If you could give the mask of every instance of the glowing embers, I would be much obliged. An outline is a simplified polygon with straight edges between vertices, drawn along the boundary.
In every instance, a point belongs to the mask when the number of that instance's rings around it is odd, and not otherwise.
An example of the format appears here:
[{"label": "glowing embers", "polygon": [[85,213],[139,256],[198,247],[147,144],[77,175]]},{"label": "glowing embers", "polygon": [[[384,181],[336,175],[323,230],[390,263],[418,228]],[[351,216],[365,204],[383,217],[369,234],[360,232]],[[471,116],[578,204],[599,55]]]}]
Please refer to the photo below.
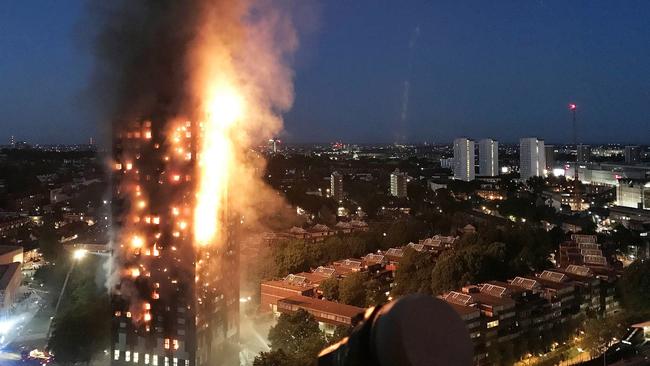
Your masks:
[{"label": "glowing embers", "polygon": [[135,249],[141,249],[144,244],[144,240],[141,236],[137,235],[134,235],[131,239],[131,246]]},{"label": "glowing embers", "polygon": [[152,317],[150,312],[151,308],[151,307],[150,303],[145,302],[143,306],[145,311],[143,316],[143,320],[146,322],[147,322],[151,321]]},{"label": "glowing embers", "polygon": [[158,225],[160,224],[160,217],[158,216],[145,216],[144,219],[145,223],[149,224]]},{"label": "glowing embers", "polygon": [[134,279],[140,276],[141,273],[139,268],[131,268],[133,269],[129,270],[130,276]]},{"label": "glowing embers", "polygon": [[212,242],[219,231],[223,221],[224,207],[226,201],[230,171],[233,164],[234,156],[232,136],[234,126],[244,115],[244,99],[232,85],[226,84],[217,86],[210,90],[205,107],[206,119],[200,126],[200,134],[198,161],[199,178],[194,217],[194,231],[195,241],[200,245],[206,245]]}]

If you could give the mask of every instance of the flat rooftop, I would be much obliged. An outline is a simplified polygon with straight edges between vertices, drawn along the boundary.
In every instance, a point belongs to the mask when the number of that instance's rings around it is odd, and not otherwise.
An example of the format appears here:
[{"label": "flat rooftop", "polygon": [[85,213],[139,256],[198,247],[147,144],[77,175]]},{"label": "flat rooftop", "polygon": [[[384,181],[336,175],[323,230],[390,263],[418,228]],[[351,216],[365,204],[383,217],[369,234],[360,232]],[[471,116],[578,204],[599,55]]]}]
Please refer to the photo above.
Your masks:
[{"label": "flat rooftop", "polygon": [[16,251],[23,251],[23,248],[20,246],[0,245],[0,255],[2,255]]},{"label": "flat rooftop", "polygon": [[14,277],[15,273],[20,271],[21,263],[17,262],[13,262],[8,264],[0,265],[0,289],[4,291],[13,277]]},{"label": "flat rooftop", "polygon": [[260,285],[264,286],[291,290],[298,291],[303,291],[313,289],[315,285],[309,284],[311,283],[297,284],[297,283],[285,280],[271,280],[267,281],[263,281]]},{"label": "flat rooftop", "polygon": [[310,297],[304,296],[293,296],[291,297],[279,300],[278,303],[284,303],[294,305],[306,309],[319,311],[332,314],[339,315],[352,318],[365,312],[364,308],[334,302]]},{"label": "flat rooftop", "polygon": [[486,294],[486,293],[477,292],[475,293],[471,293],[472,298],[476,300],[478,303],[493,306],[502,306],[505,308],[515,307],[515,301],[508,297],[499,297]]},{"label": "flat rooftop", "polygon": [[448,305],[449,304],[460,316],[479,315],[480,315],[480,309],[470,306],[465,306],[451,302],[446,301]]}]

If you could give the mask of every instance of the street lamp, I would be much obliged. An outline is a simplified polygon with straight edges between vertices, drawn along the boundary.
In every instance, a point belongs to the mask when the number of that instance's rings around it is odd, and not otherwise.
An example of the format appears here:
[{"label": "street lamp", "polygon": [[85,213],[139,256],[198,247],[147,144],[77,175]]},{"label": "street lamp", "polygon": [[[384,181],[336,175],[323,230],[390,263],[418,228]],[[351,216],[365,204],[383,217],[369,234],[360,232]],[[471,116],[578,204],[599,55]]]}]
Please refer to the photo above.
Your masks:
[{"label": "street lamp", "polygon": [[77,249],[73,251],[72,256],[73,260],[67,273],[60,293],[55,307],[54,313],[50,321],[49,325],[46,339],[50,340],[49,339],[51,335],[53,321],[58,312],[59,307],[69,280],[71,273],[74,268],[76,263],[83,259],[89,252],[85,249]]},{"label": "street lamp", "polygon": [[73,252],[73,259],[77,260],[77,261],[84,258],[88,252],[86,249],[78,249]]}]

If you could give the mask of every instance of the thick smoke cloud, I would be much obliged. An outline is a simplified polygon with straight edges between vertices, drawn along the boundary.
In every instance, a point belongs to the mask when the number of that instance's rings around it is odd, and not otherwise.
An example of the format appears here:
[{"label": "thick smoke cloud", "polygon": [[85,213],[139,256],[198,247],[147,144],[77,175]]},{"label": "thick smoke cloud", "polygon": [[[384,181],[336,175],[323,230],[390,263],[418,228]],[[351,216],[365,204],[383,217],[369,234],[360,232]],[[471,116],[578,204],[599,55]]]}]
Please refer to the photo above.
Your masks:
[{"label": "thick smoke cloud", "polygon": [[[263,183],[264,161],[252,151],[255,146],[280,132],[282,128],[281,114],[289,109],[293,102],[293,72],[290,66],[298,41],[291,19],[290,2],[213,0],[114,0],[91,3],[87,23],[97,31],[92,34],[96,59],[92,82],[92,90],[102,108],[102,120],[110,135],[133,122],[151,121],[154,130],[167,131],[172,124],[182,120],[201,122],[207,118],[208,104],[213,87],[225,82],[240,93],[245,103],[244,117],[230,133],[233,153],[230,176],[236,178],[228,198],[231,215],[243,218],[249,237],[239,240],[251,240],[268,228],[264,224],[270,216],[288,215],[280,196]],[[109,289],[121,275],[123,263],[113,262]],[[122,287],[122,295],[137,297],[128,287]],[[114,241],[115,248],[119,247],[123,234],[118,233]]]},{"label": "thick smoke cloud", "polygon": [[104,120],[111,126],[127,121],[153,119],[167,119],[187,112],[189,75],[187,67],[188,55],[192,41],[196,36],[196,25],[201,2],[193,0],[150,0],[140,1],[115,0],[103,2],[95,2],[90,10],[91,22],[98,31],[95,38],[96,67],[93,77],[93,91],[97,93],[99,101],[104,107]]}]

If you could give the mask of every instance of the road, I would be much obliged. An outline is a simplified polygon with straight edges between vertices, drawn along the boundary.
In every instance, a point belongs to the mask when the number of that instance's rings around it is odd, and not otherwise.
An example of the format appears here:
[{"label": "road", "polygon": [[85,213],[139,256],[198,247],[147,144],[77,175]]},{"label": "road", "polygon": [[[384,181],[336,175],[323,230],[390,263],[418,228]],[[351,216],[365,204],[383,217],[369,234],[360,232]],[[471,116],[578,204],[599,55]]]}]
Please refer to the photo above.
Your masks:
[{"label": "road", "polygon": [[2,344],[0,344],[0,366],[7,366],[20,365],[24,366],[41,365],[38,361],[22,362],[20,355],[22,350],[45,349],[47,342],[47,331],[54,311],[53,306],[49,305],[44,299],[46,292],[39,290],[34,291],[31,287],[35,285],[32,281],[30,277],[26,277],[26,282],[23,291],[34,293],[29,297],[20,303],[14,313],[13,318],[18,320],[15,324],[13,329],[8,332]]}]

